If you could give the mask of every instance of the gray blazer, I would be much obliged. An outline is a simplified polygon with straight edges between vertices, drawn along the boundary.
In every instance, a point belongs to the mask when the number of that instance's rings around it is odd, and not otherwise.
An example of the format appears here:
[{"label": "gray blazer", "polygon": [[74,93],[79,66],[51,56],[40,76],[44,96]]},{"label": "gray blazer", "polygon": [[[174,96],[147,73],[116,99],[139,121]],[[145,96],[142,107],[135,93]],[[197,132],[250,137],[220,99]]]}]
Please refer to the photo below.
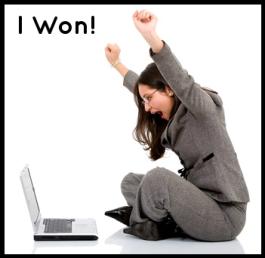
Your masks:
[{"label": "gray blazer", "polygon": [[[217,92],[203,88],[195,82],[191,76],[184,70],[179,62],[172,52],[168,45],[164,41],[164,45],[160,52],[155,55],[150,48],[150,56],[156,64],[160,72],[181,102],[172,118],[169,120],[168,124],[161,137],[161,142],[164,147],[169,148],[177,154],[181,161],[184,167],[183,172],[185,178],[216,200],[220,202],[249,202],[249,193],[233,146],[226,129],[225,119],[222,100]],[[123,84],[132,92],[138,78],[137,74],[130,70],[125,76]]]}]

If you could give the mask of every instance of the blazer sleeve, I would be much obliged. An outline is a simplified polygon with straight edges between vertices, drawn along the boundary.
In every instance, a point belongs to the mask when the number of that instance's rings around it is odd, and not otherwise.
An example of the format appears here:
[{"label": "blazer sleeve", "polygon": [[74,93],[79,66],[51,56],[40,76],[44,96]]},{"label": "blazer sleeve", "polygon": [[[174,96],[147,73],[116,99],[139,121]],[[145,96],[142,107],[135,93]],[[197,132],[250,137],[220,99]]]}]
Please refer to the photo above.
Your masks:
[{"label": "blazer sleeve", "polygon": [[135,85],[137,81],[139,76],[136,73],[131,70],[129,70],[124,77],[123,84],[127,89],[133,93]]},{"label": "blazer sleeve", "polygon": [[151,48],[149,51],[152,59],[153,59],[162,75],[174,92],[183,104],[193,115],[198,116],[210,114],[213,113],[210,111],[215,111],[216,104],[208,93],[200,87],[188,73],[187,71],[183,69],[180,63],[174,55],[171,50],[169,46],[164,42],[164,46],[159,53],[154,53]]}]

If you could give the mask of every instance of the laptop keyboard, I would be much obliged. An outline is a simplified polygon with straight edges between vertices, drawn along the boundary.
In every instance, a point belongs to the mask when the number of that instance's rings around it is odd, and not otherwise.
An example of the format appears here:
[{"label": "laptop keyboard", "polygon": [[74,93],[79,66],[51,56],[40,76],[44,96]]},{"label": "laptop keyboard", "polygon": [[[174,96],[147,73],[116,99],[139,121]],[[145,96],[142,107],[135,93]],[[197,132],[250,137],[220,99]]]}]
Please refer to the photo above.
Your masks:
[{"label": "laptop keyboard", "polygon": [[47,233],[71,233],[72,231],[72,222],[75,220],[73,219],[45,219],[44,218],[43,223],[45,226],[44,232]]}]

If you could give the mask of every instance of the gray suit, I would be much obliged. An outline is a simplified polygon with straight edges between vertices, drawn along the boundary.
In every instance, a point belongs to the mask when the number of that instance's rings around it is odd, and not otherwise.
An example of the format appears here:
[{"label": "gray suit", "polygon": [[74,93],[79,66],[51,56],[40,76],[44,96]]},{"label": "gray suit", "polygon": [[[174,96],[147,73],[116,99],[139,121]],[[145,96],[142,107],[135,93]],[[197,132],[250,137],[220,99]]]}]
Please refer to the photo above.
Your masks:
[{"label": "gray suit", "polygon": [[[150,50],[150,55],[156,64],[159,70],[181,103],[165,129],[161,138],[162,145],[174,151],[179,157],[184,167],[181,172],[184,179],[174,173],[163,168],[156,168],[144,175],[135,174],[131,173],[125,177],[121,185],[123,193],[128,203],[134,207],[131,218],[131,224],[143,222],[147,217],[159,222],[168,211],[180,226],[193,237],[204,240],[212,241],[229,240],[234,238],[242,229],[245,223],[246,204],[249,200],[249,195],[235,151],[226,129],[225,119],[222,100],[217,92],[203,88],[195,82],[191,76],[184,70],[166,43],[164,41],[164,46],[160,52],[155,54]],[[133,71],[129,71],[124,78],[124,84],[131,92],[138,77]],[[200,223],[205,226],[195,229],[193,228]],[[159,192],[154,195],[154,191]]]}]

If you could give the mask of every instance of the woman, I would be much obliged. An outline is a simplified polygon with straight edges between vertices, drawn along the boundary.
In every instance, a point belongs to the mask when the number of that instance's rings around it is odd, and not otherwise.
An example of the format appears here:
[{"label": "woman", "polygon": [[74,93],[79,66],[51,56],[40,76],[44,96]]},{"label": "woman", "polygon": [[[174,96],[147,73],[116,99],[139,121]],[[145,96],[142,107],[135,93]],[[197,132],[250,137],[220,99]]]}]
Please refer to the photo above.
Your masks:
[{"label": "woman", "polygon": [[124,85],[134,93],[136,103],[139,109],[138,120],[135,130],[135,136],[138,142],[146,146],[150,153],[151,159],[156,160],[162,157],[167,147],[178,155],[184,168],[179,170],[180,176],[164,168],[158,167],[154,168],[145,175],[130,173],[122,180],[121,189],[128,205],[104,213],[129,226],[123,232],[149,240],[157,240],[175,236],[183,233],[193,238],[204,241],[225,241],[234,239],[241,231],[245,224],[247,203],[249,199],[249,195],[236,154],[226,129],[222,100],[216,91],[204,88],[197,84],[189,74],[183,69],[166,42],[160,39],[155,30],[157,19],[154,15],[147,11],[134,12],[133,20],[137,29],[150,46],[150,55],[154,62],[146,67],[139,77],[119,61],[120,48],[116,45],[108,44],[105,49],[105,53],[108,60],[124,78]]}]

